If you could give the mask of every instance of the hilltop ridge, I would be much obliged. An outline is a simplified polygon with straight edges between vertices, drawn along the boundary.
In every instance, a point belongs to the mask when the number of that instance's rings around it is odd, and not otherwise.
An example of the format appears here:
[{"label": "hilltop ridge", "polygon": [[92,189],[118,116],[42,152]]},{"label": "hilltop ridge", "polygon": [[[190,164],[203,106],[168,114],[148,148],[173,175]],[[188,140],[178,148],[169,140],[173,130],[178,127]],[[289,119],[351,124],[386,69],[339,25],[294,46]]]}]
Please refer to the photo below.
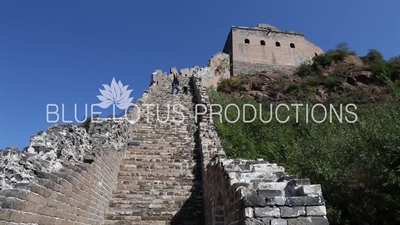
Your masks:
[{"label": "hilltop ridge", "polygon": [[250,74],[243,74],[222,80],[216,89],[220,92],[228,94],[232,97],[249,97],[261,102],[298,102],[321,103],[331,104],[332,103],[341,103],[343,104],[352,103],[360,105],[372,103],[381,103],[385,101],[393,101],[396,97],[393,93],[393,89],[399,88],[400,77],[400,59],[395,57],[387,62],[383,60],[383,57],[375,50],[371,50],[365,57],[360,57],[350,52],[344,52],[342,58],[330,59],[338,50],[332,50],[326,54],[321,55],[314,58],[314,62],[301,65],[292,72],[283,71],[278,69],[271,71],[261,71]]}]

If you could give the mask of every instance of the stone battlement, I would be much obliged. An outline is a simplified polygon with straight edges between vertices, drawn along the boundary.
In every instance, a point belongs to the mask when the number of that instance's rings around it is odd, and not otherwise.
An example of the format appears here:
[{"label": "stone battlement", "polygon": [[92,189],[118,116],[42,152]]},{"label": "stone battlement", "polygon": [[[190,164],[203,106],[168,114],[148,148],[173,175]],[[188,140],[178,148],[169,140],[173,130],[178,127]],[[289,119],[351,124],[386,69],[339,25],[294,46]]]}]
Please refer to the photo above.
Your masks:
[{"label": "stone battlement", "polygon": [[291,30],[283,31],[280,30],[276,27],[272,25],[263,23],[261,23],[254,27],[232,26],[232,29],[235,30],[240,30],[238,29],[244,30],[259,31],[263,32],[267,31],[271,33],[275,33],[279,34],[279,33],[283,34],[287,34],[294,35],[304,36],[304,33]]}]

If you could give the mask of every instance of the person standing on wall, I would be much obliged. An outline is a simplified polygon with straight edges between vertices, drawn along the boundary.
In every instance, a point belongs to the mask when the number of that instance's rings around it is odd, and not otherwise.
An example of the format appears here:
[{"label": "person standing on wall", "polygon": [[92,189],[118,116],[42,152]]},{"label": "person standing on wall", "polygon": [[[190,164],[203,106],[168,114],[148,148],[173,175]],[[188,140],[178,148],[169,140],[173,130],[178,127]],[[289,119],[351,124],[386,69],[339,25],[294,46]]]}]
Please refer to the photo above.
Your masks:
[{"label": "person standing on wall", "polygon": [[178,94],[180,89],[179,88],[179,83],[178,76],[175,74],[173,74],[173,76],[172,89],[171,94],[175,94],[174,93],[175,88],[177,90],[176,94]]}]

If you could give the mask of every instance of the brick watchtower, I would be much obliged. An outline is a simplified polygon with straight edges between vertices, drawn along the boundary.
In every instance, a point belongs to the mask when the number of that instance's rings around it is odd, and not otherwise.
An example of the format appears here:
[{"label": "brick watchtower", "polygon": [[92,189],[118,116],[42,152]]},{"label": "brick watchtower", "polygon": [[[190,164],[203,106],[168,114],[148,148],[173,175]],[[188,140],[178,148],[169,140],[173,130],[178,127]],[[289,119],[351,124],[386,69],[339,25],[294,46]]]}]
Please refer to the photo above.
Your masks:
[{"label": "brick watchtower", "polygon": [[309,61],[316,55],[323,53],[323,50],[309,41],[305,39],[304,34],[292,31],[281,31],[274,26],[267,24],[258,24],[258,26],[253,28],[236,26],[232,26],[226,41],[223,52],[230,55],[230,61],[232,65],[231,75],[236,75],[240,73],[247,73],[253,71],[267,70],[273,68],[289,68],[299,66],[301,63]]}]

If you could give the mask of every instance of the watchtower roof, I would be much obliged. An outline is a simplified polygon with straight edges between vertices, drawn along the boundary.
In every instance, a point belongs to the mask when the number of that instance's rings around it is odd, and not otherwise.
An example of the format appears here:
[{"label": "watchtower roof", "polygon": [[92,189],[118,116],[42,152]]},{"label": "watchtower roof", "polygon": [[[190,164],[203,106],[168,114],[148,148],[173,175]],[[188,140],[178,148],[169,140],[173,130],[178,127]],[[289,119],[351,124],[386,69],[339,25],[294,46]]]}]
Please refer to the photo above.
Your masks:
[{"label": "watchtower roof", "polygon": [[256,27],[253,27],[253,29],[268,29],[276,31],[280,31],[277,27],[270,24],[263,23],[259,23]]},{"label": "watchtower roof", "polygon": [[232,26],[231,29],[247,30],[260,31],[266,31],[276,33],[288,34],[300,36],[304,36],[304,33],[300,32],[297,32],[292,30],[288,30],[284,31],[280,30],[275,26],[270,24],[264,23],[259,23],[258,25],[254,27],[236,26]]}]

